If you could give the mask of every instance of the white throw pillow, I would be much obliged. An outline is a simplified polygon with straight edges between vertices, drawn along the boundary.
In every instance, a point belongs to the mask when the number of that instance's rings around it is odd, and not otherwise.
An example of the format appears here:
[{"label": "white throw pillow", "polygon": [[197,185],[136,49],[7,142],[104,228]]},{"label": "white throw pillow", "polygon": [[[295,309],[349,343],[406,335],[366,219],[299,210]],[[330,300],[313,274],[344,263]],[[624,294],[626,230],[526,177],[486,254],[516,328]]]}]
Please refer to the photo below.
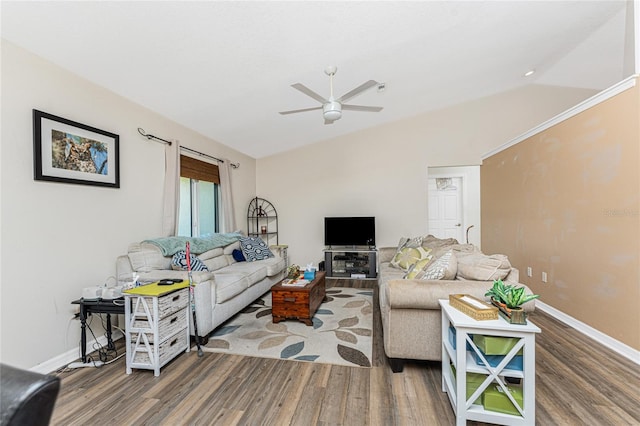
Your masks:
[{"label": "white throw pillow", "polygon": [[491,255],[487,255],[480,253],[475,253],[458,258],[458,276],[467,280],[486,281],[501,280],[505,278],[511,270],[511,265],[506,255],[497,254]]},{"label": "white throw pillow", "polygon": [[457,260],[451,249],[449,250],[442,255],[442,256],[435,260],[421,273],[416,274],[416,279],[429,280],[451,280],[455,279],[457,271]]}]

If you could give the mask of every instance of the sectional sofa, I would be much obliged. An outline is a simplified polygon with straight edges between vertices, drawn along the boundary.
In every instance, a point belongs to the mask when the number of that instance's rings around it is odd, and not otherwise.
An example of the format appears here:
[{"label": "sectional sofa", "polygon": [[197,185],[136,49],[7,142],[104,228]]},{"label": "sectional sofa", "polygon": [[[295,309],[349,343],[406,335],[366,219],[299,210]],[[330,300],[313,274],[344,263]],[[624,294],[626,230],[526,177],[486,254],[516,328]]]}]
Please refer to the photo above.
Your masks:
[{"label": "sectional sofa", "polygon": [[[517,284],[519,279],[519,271],[511,266],[505,255],[486,255],[473,245],[467,244],[459,244],[455,239],[439,239],[430,235],[411,240],[402,238],[398,247],[385,247],[379,249],[379,298],[382,320],[384,349],[394,372],[400,372],[403,368],[403,360],[407,359],[437,361],[441,361],[441,312],[438,299],[448,299],[450,294],[469,294],[484,301],[488,299],[483,295],[492,285],[494,279],[500,279],[511,284]],[[423,260],[419,260],[419,254],[412,259],[399,253],[403,249],[419,249],[412,251],[423,253]],[[523,306],[526,312],[535,310],[535,301],[530,301]],[[419,269],[423,272],[431,269],[431,276],[420,276]],[[525,293],[530,294],[530,289],[526,288]]]}]

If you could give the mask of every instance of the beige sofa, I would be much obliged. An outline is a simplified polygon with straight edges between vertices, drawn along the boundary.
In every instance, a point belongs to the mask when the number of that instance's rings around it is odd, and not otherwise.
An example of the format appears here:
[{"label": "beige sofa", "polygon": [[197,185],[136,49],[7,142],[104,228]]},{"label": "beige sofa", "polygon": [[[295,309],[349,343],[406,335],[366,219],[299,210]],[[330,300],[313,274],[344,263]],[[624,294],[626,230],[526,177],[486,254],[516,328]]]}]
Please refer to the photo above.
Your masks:
[{"label": "beige sofa", "polygon": [[[384,349],[394,372],[402,372],[404,359],[441,361],[441,312],[438,299],[448,299],[450,294],[468,294],[483,300],[489,300],[484,295],[492,285],[494,278],[502,277],[503,281],[513,284],[518,283],[519,275],[518,270],[511,267],[506,256],[498,255],[487,256],[471,245],[462,245],[451,239],[443,240],[430,236],[422,238],[420,246],[432,256],[432,260],[427,262],[427,267],[450,250],[447,279],[404,279],[407,272],[391,265],[399,247],[387,247],[379,249],[379,297],[383,330]],[[530,312],[535,309],[535,304],[532,300],[524,305],[525,311]],[[468,277],[485,278],[484,280],[470,279]],[[527,287],[526,294],[532,293]]]},{"label": "beige sofa", "polygon": [[[224,245],[198,253],[192,248],[192,252],[207,267],[208,271],[192,271],[198,334],[206,338],[217,327],[261,296],[284,277],[285,260],[274,253],[274,257],[261,260],[237,262],[233,256],[233,250],[242,248],[238,239],[232,242],[226,241]],[[161,248],[150,242],[138,242],[130,245],[127,254],[117,257],[116,267],[119,286],[131,281],[132,273],[137,273],[140,282],[152,282],[164,279],[188,279],[187,271],[173,270],[171,265],[173,253],[164,254]]]}]

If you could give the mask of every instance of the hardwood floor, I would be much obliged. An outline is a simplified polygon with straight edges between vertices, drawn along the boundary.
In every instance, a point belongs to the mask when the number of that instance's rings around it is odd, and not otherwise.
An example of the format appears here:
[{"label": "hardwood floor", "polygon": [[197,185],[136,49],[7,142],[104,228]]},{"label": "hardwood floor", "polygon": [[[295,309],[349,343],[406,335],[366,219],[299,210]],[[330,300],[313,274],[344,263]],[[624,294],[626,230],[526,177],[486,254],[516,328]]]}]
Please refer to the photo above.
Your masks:
[{"label": "hardwood floor", "polygon": [[[382,346],[380,316],[377,308],[374,320],[373,368],[348,367],[207,353],[199,359],[195,351],[181,355],[162,369],[160,377],[154,377],[152,371],[137,370],[126,376],[124,358],[97,369],[88,368],[59,372],[63,386],[51,420],[51,425],[179,425],[183,424],[214,425],[455,425],[455,419],[446,394],[441,391],[440,363],[406,361],[403,373],[392,374]],[[530,319],[543,330],[536,340],[536,425],[640,425],[640,367],[540,311],[536,311]],[[328,280],[326,285],[375,288],[375,281]]]}]

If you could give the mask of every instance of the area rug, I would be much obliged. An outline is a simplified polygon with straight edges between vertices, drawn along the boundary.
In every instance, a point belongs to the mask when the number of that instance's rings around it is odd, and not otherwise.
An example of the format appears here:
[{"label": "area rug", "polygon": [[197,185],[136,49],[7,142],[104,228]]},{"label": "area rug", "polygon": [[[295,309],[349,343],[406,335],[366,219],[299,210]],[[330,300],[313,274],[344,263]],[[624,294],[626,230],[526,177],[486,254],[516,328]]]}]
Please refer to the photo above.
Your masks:
[{"label": "area rug", "polygon": [[369,289],[343,288],[332,287],[326,291],[326,298],[313,317],[312,326],[308,326],[298,320],[288,320],[273,324],[271,312],[271,293],[269,292],[212,332],[207,343],[202,349],[206,352],[215,352],[251,356],[351,366],[371,367],[372,353],[373,291]]}]

